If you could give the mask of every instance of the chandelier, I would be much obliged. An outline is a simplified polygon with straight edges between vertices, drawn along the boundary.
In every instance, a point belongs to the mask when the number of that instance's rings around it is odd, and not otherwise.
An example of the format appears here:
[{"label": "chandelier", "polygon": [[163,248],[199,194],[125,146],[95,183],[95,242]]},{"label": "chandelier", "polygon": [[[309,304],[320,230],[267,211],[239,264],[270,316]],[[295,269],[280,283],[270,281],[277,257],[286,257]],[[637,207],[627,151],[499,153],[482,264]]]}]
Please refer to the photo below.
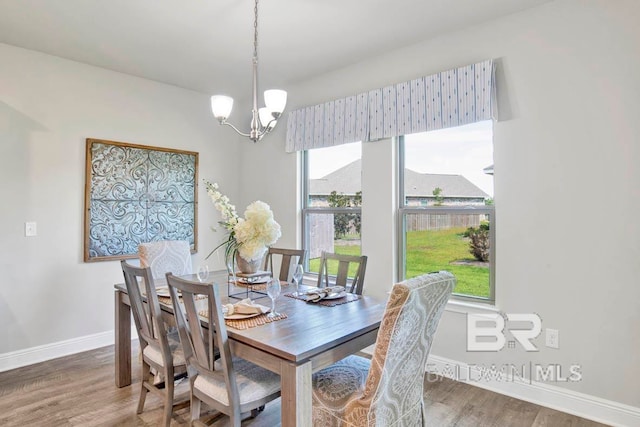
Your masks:
[{"label": "chandelier", "polygon": [[252,65],[253,73],[253,98],[252,117],[250,125],[250,131],[247,133],[240,131],[238,128],[227,121],[233,106],[233,98],[223,95],[215,95],[211,97],[211,106],[214,117],[218,120],[221,125],[226,125],[232,128],[239,134],[248,138],[255,143],[260,140],[267,134],[272,131],[285,108],[287,96],[287,92],[283,90],[272,89],[264,91],[264,97],[265,107],[258,109],[258,85],[257,81],[258,65],[258,0],[255,0],[254,13],[254,45]]}]

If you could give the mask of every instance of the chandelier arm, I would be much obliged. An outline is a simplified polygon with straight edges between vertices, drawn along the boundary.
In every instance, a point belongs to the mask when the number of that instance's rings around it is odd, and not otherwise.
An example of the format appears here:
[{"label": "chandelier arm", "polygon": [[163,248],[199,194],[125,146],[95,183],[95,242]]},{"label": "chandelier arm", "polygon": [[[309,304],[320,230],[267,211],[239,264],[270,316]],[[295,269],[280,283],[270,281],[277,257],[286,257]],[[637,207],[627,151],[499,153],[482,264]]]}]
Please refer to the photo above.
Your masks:
[{"label": "chandelier arm", "polygon": [[224,120],[225,121],[220,121],[220,124],[223,125],[229,126],[233,129],[240,135],[245,137],[249,137],[251,136],[250,133],[245,133],[241,131],[236,127],[232,124]]},{"label": "chandelier arm", "polygon": [[264,132],[265,134],[270,132],[276,126],[272,127],[270,127],[271,124],[277,122],[277,118],[272,118],[264,127]]}]

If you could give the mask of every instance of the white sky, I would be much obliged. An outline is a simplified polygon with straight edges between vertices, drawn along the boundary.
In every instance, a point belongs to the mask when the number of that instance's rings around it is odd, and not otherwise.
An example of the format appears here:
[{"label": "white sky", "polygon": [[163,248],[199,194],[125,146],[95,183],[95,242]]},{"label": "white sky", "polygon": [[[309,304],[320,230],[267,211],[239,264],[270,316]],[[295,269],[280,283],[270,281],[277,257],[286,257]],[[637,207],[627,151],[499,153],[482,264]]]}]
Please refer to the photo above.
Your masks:
[{"label": "white sky", "polygon": [[[493,165],[493,133],[491,120],[463,126],[405,136],[405,167],[420,173],[453,174],[460,174],[493,197],[493,176],[484,174],[483,169],[488,166]],[[331,172],[356,160],[361,157],[361,142],[313,150],[309,160],[309,175],[311,179],[321,178]]]}]

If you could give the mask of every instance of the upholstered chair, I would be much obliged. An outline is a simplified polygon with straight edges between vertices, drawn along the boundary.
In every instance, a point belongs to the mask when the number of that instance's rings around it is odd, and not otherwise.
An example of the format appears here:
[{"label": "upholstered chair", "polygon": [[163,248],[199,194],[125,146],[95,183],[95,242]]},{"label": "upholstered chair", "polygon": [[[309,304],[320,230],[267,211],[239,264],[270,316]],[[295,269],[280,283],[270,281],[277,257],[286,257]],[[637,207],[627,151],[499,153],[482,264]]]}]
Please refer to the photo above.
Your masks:
[{"label": "upholstered chair", "polygon": [[[145,402],[146,396],[149,391],[160,396],[164,402],[164,425],[169,427],[174,407],[174,378],[186,375],[186,364],[177,333],[168,333],[161,315],[161,311],[153,278],[149,267],[144,268],[132,266],[122,259],[121,263],[134,320],[139,339],[142,358],[142,376],[140,397],[136,413],[142,413]],[[152,369],[161,375],[164,380],[161,384],[155,383]],[[183,399],[179,404],[186,405],[189,400]],[[147,298],[145,303],[143,296]]]},{"label": "upholstered chair", "polygon": [[[231,426],[237,427],[241,425],[242,414],[249,414],[256,417],[266,403],[280,397],[280,376],[243,359],[232,356],[227,330],[224,319],[217,284],[208,284],[181,279],[167,272],[166,277],[174,309],[174,314],[187,366],[191,392],[191,421],[192,425],[201,419],[201,402],[229,416]],[[208,319],[209,327],[203,329],[201,315]],[[219,349],[219,358],[214,357],[214,346]],[[182,305],[179,299],[181,295]]]},{"label": "upholstered chair", "polygon": [[327,427],[343,426],[356,427],[362,426],[373,427],[410,427],[426,425],[423,397],[424,374],[430,348],[440,318],[456,281],[451,273],[443,271],[423,275],[394,285],[384,314],[371,360],[357,356],[350,356],[314,374],[312,379],[313,389],[313,425]]},{"label": "upholstered chair", "polygon": [[166,273],[170,272],[178,276],[192,273],[192,267],[190,245],[187,241],[177,241],[158,241],[143,243],[138,246],[138,253],[141,267],[150,267],[154,278],[164,278]]}]

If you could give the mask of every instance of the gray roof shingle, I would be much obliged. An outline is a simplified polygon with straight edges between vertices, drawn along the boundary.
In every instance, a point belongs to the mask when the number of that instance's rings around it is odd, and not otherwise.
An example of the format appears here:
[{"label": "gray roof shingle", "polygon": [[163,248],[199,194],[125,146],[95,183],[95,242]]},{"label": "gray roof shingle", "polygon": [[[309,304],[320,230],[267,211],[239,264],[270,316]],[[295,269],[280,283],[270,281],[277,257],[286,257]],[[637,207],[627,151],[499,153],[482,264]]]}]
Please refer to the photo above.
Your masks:
[{"label": "gray roof shingle", "polygon": [[[407,196],[431,196],[436,187],[441,187],[443,196],[450,197],[489,198],[489,195],[461,175],[447,174],[436,174],[420,173],[407,169],[405,173],[405,186]],[[327,195],[334,191],[345,194],[353,194],[361,189],[361,160],[357,160],[321,178],[310,180],[309,194]]]}]

